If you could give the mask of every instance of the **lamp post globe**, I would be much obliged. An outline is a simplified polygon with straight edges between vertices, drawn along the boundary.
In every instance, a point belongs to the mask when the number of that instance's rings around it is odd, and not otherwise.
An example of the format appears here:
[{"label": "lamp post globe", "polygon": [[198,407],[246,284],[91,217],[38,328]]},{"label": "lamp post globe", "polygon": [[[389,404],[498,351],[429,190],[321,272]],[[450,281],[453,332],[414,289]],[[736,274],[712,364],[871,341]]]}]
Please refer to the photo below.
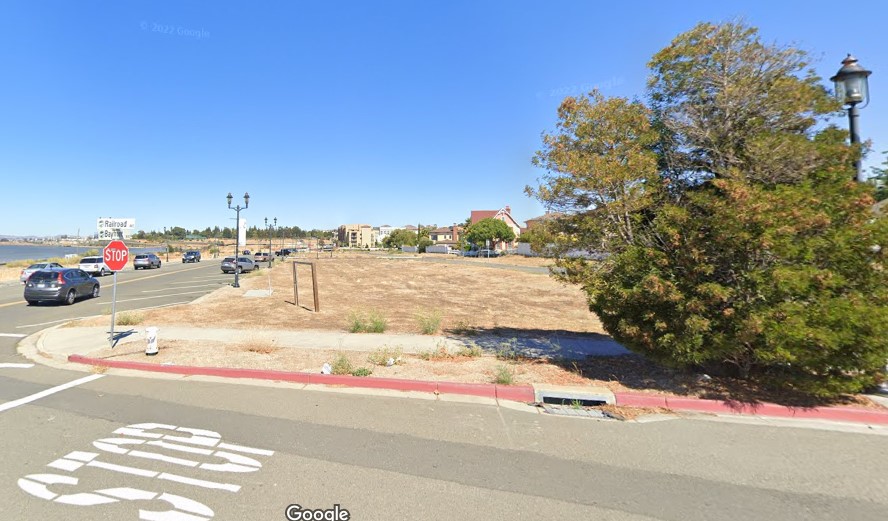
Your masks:
[{"label": "lamp post globe", "polygon": [[[852,145],[861,143],[858,127],[859,109],[867,106],[869,101],[868,77],[872,72],[862,67],[854,56],[849,54],[842,62],[842,66],[836,74],[829,79],[835,83],[835,95],[840,102],[848,107],[850,141]],[[856,173],[857,182],[866,182],[859,158],[854,162]]]}]

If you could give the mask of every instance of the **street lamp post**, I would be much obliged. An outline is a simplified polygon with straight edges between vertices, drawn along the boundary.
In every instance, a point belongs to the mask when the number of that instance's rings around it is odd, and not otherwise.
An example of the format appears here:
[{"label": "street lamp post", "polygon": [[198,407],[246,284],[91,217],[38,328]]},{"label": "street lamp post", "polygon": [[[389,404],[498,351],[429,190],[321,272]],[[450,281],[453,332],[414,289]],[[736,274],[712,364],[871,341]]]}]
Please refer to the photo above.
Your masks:
[{"label": "street lamp post", "polygon": [[271,227],[268,222],[268,217],[264,218],[264,219],[267,230],[268,238],[269,242],[268,261],[268,267],[271,268],[273,264],[272,239],[271,231],[273,230],[273,227],[276,227],[277,220],[276,216],[273,220],[274,224]]},{"label": "street lamp post", "polygon": [[[867,70],[858,64],[858,60],[850,54],[842,61],[843,67],[830,79],[835,85],[835,94],[839,101],[848,106],[850,141],[852,145],[861,143],[858,127],[859,108],[865,108],[869,101],[868,84],[868,77],[872,71]],[[859,157],[855,162],[856,178],[857,182],[866,182]]]},{"label": "street lamp post", "polygon": [[235,263],[235,267],[234,271],[235,275],[233,287],[238,288],[239,287],[239,274],[240,270],[239,261],[239,230],[240,226],[239,215],[240,211],[248,208],[250,195],[245,192],[244,197],[244,205],[242,208],[239,204],[232,208],[232,202],[233,198],[231,193],[229,192],[227,196],[228,208],[236,211],[236,242]]}]

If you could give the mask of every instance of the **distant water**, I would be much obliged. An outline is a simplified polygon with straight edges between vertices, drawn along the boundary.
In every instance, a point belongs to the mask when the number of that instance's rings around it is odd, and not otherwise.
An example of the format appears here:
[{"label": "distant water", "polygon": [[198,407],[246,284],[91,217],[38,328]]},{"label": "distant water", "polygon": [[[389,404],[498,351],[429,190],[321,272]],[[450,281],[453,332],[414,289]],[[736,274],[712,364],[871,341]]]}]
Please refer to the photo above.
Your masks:
[{"label": "distant water", "polygon": [[[91,250],[97,250],[101,251],[101,248],[96,246],[88,247],[75,246],[71,247],[43,245],[10,245],[0,243],[0,264],[18,260],[30,260],[32,259],[37,261],[57,257],[64,257],[72,254],[79,257]],[[143,248],[130,248],[132,254],[139,253],[165,251],[164,247],[147,247]]]}]

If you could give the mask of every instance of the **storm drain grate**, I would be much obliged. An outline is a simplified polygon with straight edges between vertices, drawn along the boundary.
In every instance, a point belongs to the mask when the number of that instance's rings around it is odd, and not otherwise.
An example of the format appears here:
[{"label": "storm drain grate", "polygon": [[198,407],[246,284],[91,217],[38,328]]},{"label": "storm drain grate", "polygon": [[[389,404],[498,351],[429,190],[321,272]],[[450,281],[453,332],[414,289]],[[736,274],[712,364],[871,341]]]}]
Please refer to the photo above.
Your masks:
[{"label": "storm drain grate", "polygon": [[606,412],[599,409],[579,406],[577,405],[556,405],[544,403],[540,405],[545,413],[556,415],[587,418],[613,420],[618,418],[611,415]]}]

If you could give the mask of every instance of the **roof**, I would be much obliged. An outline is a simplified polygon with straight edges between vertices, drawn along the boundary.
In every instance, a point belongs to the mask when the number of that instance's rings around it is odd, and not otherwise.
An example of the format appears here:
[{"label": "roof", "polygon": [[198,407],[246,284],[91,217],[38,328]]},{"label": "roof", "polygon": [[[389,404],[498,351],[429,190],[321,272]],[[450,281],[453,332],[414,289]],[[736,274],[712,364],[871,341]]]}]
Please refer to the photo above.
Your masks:
[{"label": "roof", "polygon": [[483,219],[488,218],[493,218],[500,212],[497,210],[472,210],[470,218],[473,224]]}]

